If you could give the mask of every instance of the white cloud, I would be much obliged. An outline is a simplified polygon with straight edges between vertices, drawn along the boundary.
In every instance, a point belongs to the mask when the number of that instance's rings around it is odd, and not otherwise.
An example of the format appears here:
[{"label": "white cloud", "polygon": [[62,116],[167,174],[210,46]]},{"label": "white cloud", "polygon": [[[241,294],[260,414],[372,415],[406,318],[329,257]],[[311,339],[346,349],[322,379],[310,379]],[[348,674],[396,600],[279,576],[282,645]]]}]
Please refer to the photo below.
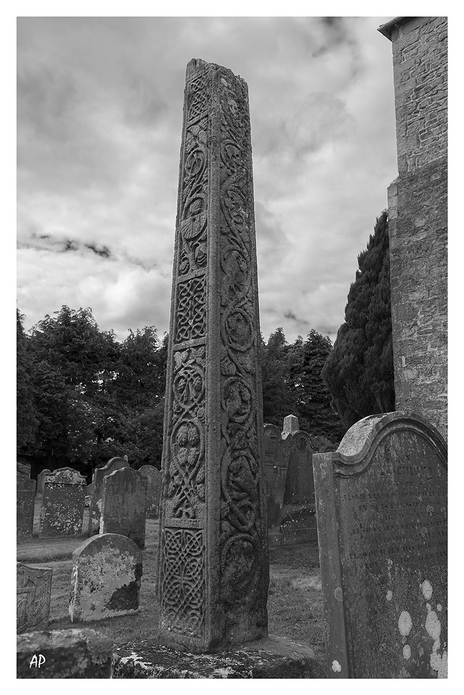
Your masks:
[{"label": "white cloud", "polygon": [[[146,17],[22,17],[18,23],[18,243],[18,306],[26,316],[26,328],[66,304],[72,307],[91,306],[99,326],[124,334],[127,329],[155,324],[161,335],[168,325],[185,66],[194,57],[224,65],[247,80],[250,96],[262,333],[266,336],[282,325],[289,341],[313,328],[333,336],[342,321],[347,292],[354,277],[357,255],[366,245],[377,216],[386,205],[386,188],[396,174],[391,46],[376,30],[385,18],[345,18],[326,21],[312,17]],[[62,252],[68,241],[73,250]]]}]

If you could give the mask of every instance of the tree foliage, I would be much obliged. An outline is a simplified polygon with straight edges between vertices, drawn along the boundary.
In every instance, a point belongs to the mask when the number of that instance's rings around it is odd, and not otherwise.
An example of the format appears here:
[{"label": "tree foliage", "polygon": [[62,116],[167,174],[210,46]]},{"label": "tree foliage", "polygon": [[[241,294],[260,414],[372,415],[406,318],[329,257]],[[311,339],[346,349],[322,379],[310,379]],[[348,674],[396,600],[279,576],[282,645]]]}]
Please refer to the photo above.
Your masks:
[{"label": "tree foliage", "polygon": [[310,331],[305,341],[300,335],[291,346],[286,341],[282,328],[278,328],[269,338],[267,345],[263,343],[262,348],[263,411],[264,421],[281,426],[285,416],[292,414],[298,416],[300,428],[309,432],[312,436],[320,438],[324,448],[328,447],[333,448],[341,439],[345,430],[338,416],[331,407],[331,395],[321,377],[321,372],[326,360],[332,349],[331,341],[314,330]]},{"label": "tree foliage", "polygon": [[376,221],[374,232],[369,238],[367,248],[358,255],[358,267],[355,280],[350,286],[345,311],[345,321],[339,329],[333,349],[321,373],[333,397],[333,403],[347,428],[366,415],[394,410],[393,356],[392,352],[389,259],[388,217],[385,210]]},{"label": "tree foliage", "polygon": [[[122,343],[116,341],[114,333],[100,330],[89,309],[74,310],[64,305],[60,311],[43,319],[26,336],[18,317],[18,404],[20,391],[29,394],[31,405],[22,397],[22,410],[18,407],[18,453],[29,456],[37,469],[71,465],[85,473],[116,455],[127,455],[135,468],[147,463],[159,466],[161,458],[166,350],[166,340],[160,343],[154,326],[130,332]],[[26,408],[31,408],[37,424],[28,435],[24,425]]]}]

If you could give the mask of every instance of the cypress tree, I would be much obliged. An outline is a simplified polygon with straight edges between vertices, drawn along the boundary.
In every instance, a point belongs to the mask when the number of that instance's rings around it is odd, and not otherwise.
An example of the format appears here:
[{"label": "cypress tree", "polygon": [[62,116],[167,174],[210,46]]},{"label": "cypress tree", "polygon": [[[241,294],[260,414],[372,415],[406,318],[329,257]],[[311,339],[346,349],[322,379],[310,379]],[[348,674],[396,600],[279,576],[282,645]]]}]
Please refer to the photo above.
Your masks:
[{"label": "cypress tree", "polygon": [[333,404],[347,428],[367,415],[394,410],[394,395],[389,266],[388,212],[384,211],[377,220],[366,249],[359,254],[355,281],[351,284],[345,309],[345,321],[340,328],[332,351],[322,371],[322,376],[332,395]]}]

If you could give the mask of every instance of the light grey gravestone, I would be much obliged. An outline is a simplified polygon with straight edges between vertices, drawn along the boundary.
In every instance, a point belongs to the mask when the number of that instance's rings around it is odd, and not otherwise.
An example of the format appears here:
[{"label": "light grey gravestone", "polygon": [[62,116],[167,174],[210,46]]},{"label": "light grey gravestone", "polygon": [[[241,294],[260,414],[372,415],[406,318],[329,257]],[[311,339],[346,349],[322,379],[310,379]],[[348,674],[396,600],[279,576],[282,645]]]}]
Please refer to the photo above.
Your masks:
[{"label": "light grey gravestone", "polygon": [[337,678],[446,678],[447,661],[447,452],[445,443],[439,432],[420,416],[409,413],[394,412],[364,418],[349,429],[335,453],[315,454],[314,465],[320,558],[325,614],[328,630],[327,647],[329,676]]},{"label": "light grey gravestone", "polygon": [[147,480],[140,472],[131,468],[122,468],[104,477],[103,486],[102,507],[100,525],[100,533],[114,533],[126,536],[135,542],[141,550],[145,547],[146,499]]},{"label": "light grey gravestone", "polygon": [[132,540],[119,534],[108,533],[88,538],[73,554],[73,566],[71,582],[71,594],[69,606],[70,622],[100,620],[106,618],[135,613],[139,610],[139,594],[143,569],[142,552]]},{"label": "light grey gravestone", "polygon": [[67,629],[66,630],[40,631],[21,634],[17,638],[17,679],[25,678],[66,679],[77,679],[81,678],[92,679],[111,678],[113,644],[111,640],[98,634],[94,629]]},{"label": "light grey gravestone", "polygon": [[45,476],[40,517],[40,536],[54,536],[81,535],[85,502],[86,480],[78,471],[68,467],[63,467]]},{"label": "light grey gravestone", "polygon": [[289,447],[284,445],[281,434],[280,429],[275,425],[269,423],[264,425],[264,437],[263,452],[265,468],[265,473],[267,504],[267,524],[269,531],[274,534],[280,532],[280,526],[289,458]]},{"label": "light grey gravestone", "polygon": [[42,497],[43,493],[45,480],[46,475],[51,473],[50,469],[46,468],[40,472],[37,478],[37,495]]},{"label": "light grey gravestone", "polygon": [[250,127],[247,85],[228,69],[194,59],[187,65],[167,373],[158,567],[158,591],[161,633],[196,650],[210,651],[267,635],[268,550],[267,545],[265,476],[262,452],[263,434],[261,380],[258,358],[259,327]]},{"label": "light grey gravestone", "polygon": [[36,481],[30,478],[30,474],[31,468],[29,464],[24,464],[17,462],[17,540],[19,541],[25,538],[32,537],[33,533],[35,499],[36,489]]},{"label": "light grey gravestone", "polygon": [[159,511],[161,488],[161,473],[159,469],[151,465],[144,465],[137,470],[147,479],[147,493],[146,516],[148,518],[159,518]]},{"label": "light grey gravestone", "polygon": [[18,633],[43,629],[47,627],[49,620],[52,582],[52,568],[37,567],[21,563],[17,563],[17,631]]},{"label": "light grey gravestone", "polygon": [[89,516],[89,534],[99,533],[102,501],[103,489],[103,478],[115,471],[130,466],[126,457],[112,457],[103,467],[94,469],[92,480],[92,491],[90,499]]}]

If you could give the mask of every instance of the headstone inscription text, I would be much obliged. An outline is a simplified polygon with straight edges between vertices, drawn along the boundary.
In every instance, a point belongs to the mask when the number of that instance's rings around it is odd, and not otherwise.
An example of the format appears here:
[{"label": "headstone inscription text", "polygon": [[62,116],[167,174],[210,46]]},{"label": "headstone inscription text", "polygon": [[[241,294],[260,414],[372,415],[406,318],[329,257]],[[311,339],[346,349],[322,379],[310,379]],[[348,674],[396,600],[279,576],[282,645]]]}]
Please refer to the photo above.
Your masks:
[{"label": "headstone inscription text", "polygon": [[262,443],[261,381],[257,362],[259,327],[250,130],[247,85],[226,68],[193,59],[187,66],[176,233],[170,335],[168,355],[160,530],[159,577],[160,628],[171,638],[202,651],[213,651],[227,645],[238,644],[267,635],[266,603],[268,580],[266,516]]},{"label": "headstone inscription text", "polygon": [[445,677],[447,661],[447,501],[446,445],[438,431],[419,416],[408,413],[390,413],[382,416],[371,416],[356,423],[349,431],[334,454],[315,454],[314,467],[321,567],[326,618],[328,626],[328,662],[331,677],[372,678],[428,678]]}]

